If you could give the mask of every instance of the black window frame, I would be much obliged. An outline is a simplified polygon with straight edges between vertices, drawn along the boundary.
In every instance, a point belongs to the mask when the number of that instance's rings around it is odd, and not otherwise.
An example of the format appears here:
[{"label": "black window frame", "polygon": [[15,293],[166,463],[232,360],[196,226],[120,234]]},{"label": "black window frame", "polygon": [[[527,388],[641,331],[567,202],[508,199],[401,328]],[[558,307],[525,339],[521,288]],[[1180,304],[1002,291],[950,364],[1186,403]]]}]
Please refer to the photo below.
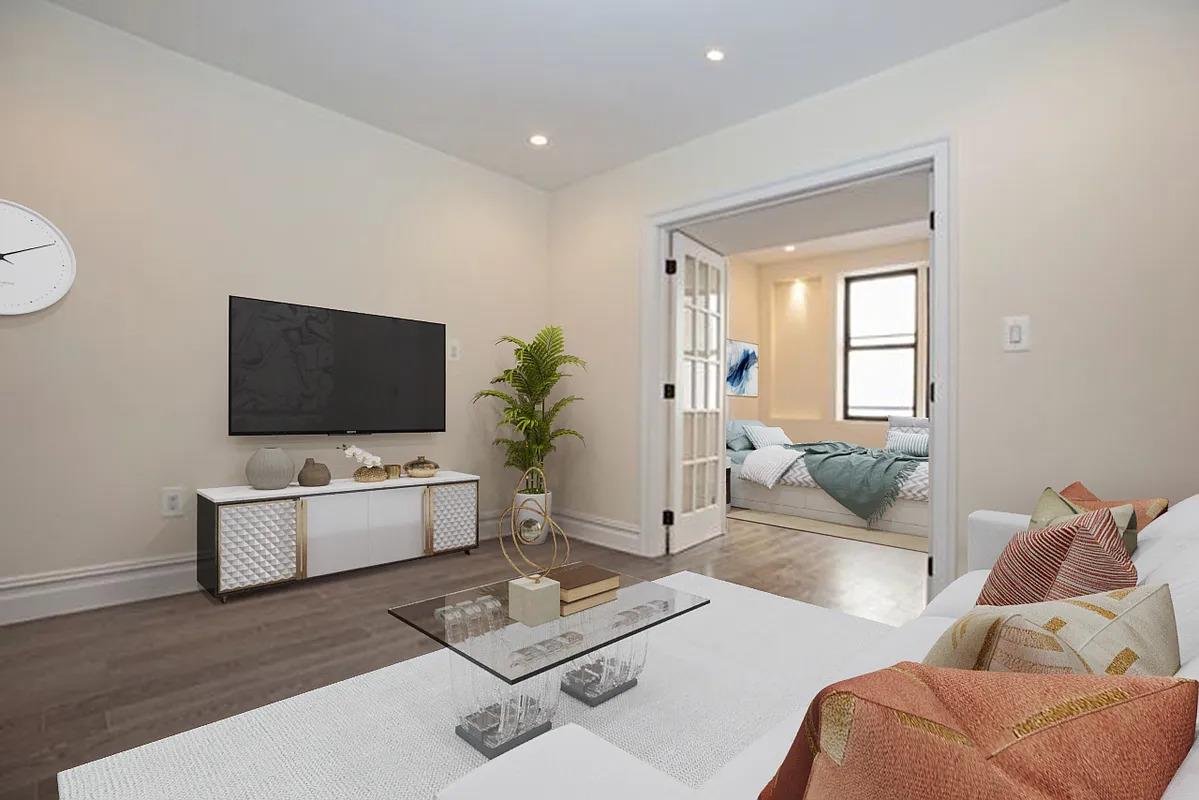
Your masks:
[{"label": "black window frame", "polygon": [[[913,354],[913,388],[912,403],[913,415],[919,414],[919,357],[921,342],[919,323],[920,307],[919,303],[920,283],[918,266],[872,273],[844,276],[844,285],[842,348],[842,419],[849,421],[886,421],[890,415],[873,416],[869,415],[851,415],[849,409],[849,362],[851,352],[874,350],[899,350],[910,349]],[[914,313],[917,319],[912,344],[852,345],[850,335],[852,283],[890,278],[907,275],[914,277],[916,284]]]}]

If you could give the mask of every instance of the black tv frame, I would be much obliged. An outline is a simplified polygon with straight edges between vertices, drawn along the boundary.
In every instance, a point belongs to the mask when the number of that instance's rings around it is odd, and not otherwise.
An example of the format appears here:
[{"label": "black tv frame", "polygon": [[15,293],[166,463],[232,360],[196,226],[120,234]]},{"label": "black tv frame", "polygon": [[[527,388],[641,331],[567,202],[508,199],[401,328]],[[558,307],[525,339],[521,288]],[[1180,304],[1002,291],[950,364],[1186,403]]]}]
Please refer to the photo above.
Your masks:
[{"label": "black tv frame", "polygon": [[[232,397],[232,362],[230,355],[232,340],[232,305],[235,300],[246,300],[270,303],[280,303],[327,311],[394,320],[416,322],[441,326],[444,340],[446,324],[432,321],[397,317],[333,308],[314,306],[308,304],[236,295],[229,295],[227,311],[227,345],[226,349],[227,371],[227,436],[306,436],[361,435],[411,433],[444,433],[447,428],[406,428],[402,429],[354,430],[296,431],[234,432],[231,425]],[[449,386],[445,372],[445,360],[443,356],[442,363],[443,385]]]}]

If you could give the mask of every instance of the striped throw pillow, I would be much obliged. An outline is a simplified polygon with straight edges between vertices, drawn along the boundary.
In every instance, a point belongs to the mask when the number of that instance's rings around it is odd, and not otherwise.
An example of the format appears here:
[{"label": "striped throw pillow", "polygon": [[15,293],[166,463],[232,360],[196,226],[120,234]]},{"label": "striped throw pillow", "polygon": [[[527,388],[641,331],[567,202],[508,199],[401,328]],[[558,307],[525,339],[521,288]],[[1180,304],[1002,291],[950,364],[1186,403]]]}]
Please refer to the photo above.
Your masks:
[{"label": "striped throw pillow", "polygon": [[1033,529],[1016,534],[1001,554],[990,574],[977,601],[979,605],[1014,605],[1066,598],[1136,586],[1137,573],[1122,542],[1118,528],[1109,510],[1101,509],[1050,527]]},{"label": "striped throw pillow", "polygon": [[925,432],[904,432],[889,430],[887,436],[886,449],[918,457],[929,457],[929,434]]}]

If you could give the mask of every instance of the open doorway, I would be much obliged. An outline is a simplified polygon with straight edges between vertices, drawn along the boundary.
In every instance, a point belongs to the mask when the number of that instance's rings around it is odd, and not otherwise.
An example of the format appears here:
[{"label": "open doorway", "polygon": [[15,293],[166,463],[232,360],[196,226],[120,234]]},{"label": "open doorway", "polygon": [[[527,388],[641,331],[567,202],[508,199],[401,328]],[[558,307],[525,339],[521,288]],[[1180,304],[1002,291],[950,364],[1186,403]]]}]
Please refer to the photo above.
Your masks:
[{"label": "open doorway", "polygon": [[[953,466],[950,448],[949,272],[944,225],[947,153],[944,145],[934,145],[680,209],[651,219],[655,251],[670,258],[681,246],[702,248],[721,268],[719,332],[687,326],[683,289],[667,277],[642,306],[647,318],[670,339],[642,365],[668,408],[647,408],[647,418],[662,421],[662,436],[647,435],[642,456],[666,475],[647,486],[647,503],[676,500],[685,483],[686,451],[706,457],[712,433],[680,423],[684,405],[660,392],[664,376],[668,395],[684,377],[692,387],[693,373],[684,373],[683,344],[694,347],[698,332],[709,357],[714,334],[724,340],[720,366],[725,377],[721,442],[726,474],[721,498],[742,509],[733,515],[761,514],[784,527],[874,541],[928,555],[931,594],[953,577],[956,550],[950,528]],[[662,551],[675,552],[727,530],[727,523],[673,537],[680,513],[669,506],[662,516]],[[741,475],[753,453],[779,447],[799,451],[799,458],[758,482]],[[873,475],[845,477],[860,467]],[[746,427],[764,439],[754,443]]]}]

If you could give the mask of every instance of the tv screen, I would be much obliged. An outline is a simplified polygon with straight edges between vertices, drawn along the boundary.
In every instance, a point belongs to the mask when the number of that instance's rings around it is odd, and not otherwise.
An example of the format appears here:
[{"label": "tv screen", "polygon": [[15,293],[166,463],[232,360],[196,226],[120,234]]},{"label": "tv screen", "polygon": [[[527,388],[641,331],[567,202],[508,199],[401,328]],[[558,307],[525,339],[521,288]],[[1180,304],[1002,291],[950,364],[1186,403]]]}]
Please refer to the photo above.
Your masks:
[{"label": "tv screen", "polygon": [[229,434],[234,435],[436,432],[445,431],[445,326],[441,324],[230,296],[229,317]]}]

